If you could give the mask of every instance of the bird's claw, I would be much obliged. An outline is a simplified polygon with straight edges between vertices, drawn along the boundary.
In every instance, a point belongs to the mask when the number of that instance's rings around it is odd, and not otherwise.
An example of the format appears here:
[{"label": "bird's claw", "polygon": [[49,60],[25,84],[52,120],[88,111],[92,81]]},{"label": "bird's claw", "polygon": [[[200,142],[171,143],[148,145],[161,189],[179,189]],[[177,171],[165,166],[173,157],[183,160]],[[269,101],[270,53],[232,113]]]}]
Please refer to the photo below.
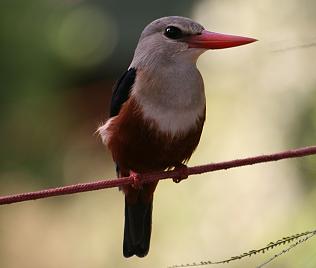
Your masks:
[{"label": "bird's claw", "polygon": [[131,171],[130,172],[130,177],[131,177],[133,181],[131,185],[133,188],[137,190],[142,189],[142,182],[139,174],[135,172]]},{"label": "bird's claw", "polygon": [[183,180],[187,179],[189,175],[188,173],[188,169],[186,165],[182,164],[178,166],[173,169],[179,173],[176,177],[172,178],[173,182],[178,183],[179,183]]}]

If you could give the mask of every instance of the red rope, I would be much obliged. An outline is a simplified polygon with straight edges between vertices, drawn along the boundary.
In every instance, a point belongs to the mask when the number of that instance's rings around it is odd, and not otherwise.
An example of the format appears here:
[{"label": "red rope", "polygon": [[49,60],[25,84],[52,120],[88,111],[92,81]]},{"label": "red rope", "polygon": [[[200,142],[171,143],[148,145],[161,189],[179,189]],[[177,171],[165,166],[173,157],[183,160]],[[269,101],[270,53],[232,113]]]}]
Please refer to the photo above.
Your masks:
[{"label": "red rope", "polygon": [[[237,167],[266,162],[277,161],[283,159],[307,156],[316,154],[316,145],[313,146],[286,151],[268,155],[264,155],[241,159],[198,166],[178,169],[169,171],[145,173],[137,175],[137,179],[144,183],[170,178],[176,178],[185,175],[192,175]],[[0,205],[8,204],[50,197],[77,193],[82,192],[98,190],[108,188],[116,187],[133,183],[135,179],[134,175],[127,177],[123,177],[115,179],[109,179],[85,183],[82,183],[66,186],[25,193],[9,195],[0,197]]]}]

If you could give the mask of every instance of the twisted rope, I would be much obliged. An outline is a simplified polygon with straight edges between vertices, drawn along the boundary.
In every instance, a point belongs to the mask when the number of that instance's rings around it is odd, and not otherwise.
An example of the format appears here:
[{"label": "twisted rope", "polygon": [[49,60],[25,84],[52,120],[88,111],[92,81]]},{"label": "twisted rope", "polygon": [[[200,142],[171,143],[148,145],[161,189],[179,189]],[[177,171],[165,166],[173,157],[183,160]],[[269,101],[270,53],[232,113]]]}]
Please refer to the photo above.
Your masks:
[{"label": "twisted rope", "polygon": [[[283,159],[307,156],[316,154],[316,145],[267,155],[251,157],[222,162],[190,167],[183,167],[168,171],[144,173],[136,175],[138,181],[142,183],[148,183],[159,180],[171,178],[175,178],[188,175],[188,176],[193,175],[220,170],[267,162],[276,161]],[[72,185],[25,193],[15,194],[4,196],[0,196],[0,205],[10,204],[24,201],[33,200],[55,196],[58,196],[97,190],[116,187],[131,184],[135,182],[135,174],[131,175],[131,176],[114,179],[107,179],[84,183],[80,183]]]}]

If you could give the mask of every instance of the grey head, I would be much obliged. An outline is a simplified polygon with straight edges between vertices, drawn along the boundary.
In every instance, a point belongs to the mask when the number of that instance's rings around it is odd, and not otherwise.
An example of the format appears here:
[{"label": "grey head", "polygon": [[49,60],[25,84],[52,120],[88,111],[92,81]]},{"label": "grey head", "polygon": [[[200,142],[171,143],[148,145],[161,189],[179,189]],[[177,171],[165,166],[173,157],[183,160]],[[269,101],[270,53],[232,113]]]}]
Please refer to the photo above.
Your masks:
[{"label": "grey head", "polygon": [[204,27],[198,23],[188,18],[177,16],[171,16],[169,17],[162,17],[152,22],[146,26],[141,35],[136,49],[131,67],[148,66],[155,64],[168,64],[179,61],[187,61],[195,63],[199,55],[207,49],[196,48],[196,49],[189,49],[187,41],[191,36],[200,35],[204,29]]}]

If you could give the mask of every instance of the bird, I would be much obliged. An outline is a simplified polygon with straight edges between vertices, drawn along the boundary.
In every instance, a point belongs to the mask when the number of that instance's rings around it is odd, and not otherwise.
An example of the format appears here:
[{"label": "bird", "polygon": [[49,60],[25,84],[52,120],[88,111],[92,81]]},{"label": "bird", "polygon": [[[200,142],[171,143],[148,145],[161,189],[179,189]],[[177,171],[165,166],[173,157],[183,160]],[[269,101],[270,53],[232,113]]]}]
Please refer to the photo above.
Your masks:
[{"label": "bird", "polygon": [[[200,24],[189,18],[177,16],[170,16],[157,19],[147,25],[141,33],[131,64],[114,86],[110,107],[109,119],[97,129],[103,142],[109,150],[116,165],[117,176],[121,177],[155,171],[162,171],[175,168],[180,170],[184,167],[199,143],[206,115],[206,103],[203,80],[196,64],[198,57],[204,52],[211,49],[223,49],[251,43],[258,40],[253,38],[223,34],[208,31]],[[123,255],[127,258],[132,256],[145,257],[149,252],[152,223],[153,195],[158,182],[138,183],[136,179],[134,184],[120,186],[125,196],[125,218],[123,244]],[[175,183],[185,178],[174,178]]]}]

